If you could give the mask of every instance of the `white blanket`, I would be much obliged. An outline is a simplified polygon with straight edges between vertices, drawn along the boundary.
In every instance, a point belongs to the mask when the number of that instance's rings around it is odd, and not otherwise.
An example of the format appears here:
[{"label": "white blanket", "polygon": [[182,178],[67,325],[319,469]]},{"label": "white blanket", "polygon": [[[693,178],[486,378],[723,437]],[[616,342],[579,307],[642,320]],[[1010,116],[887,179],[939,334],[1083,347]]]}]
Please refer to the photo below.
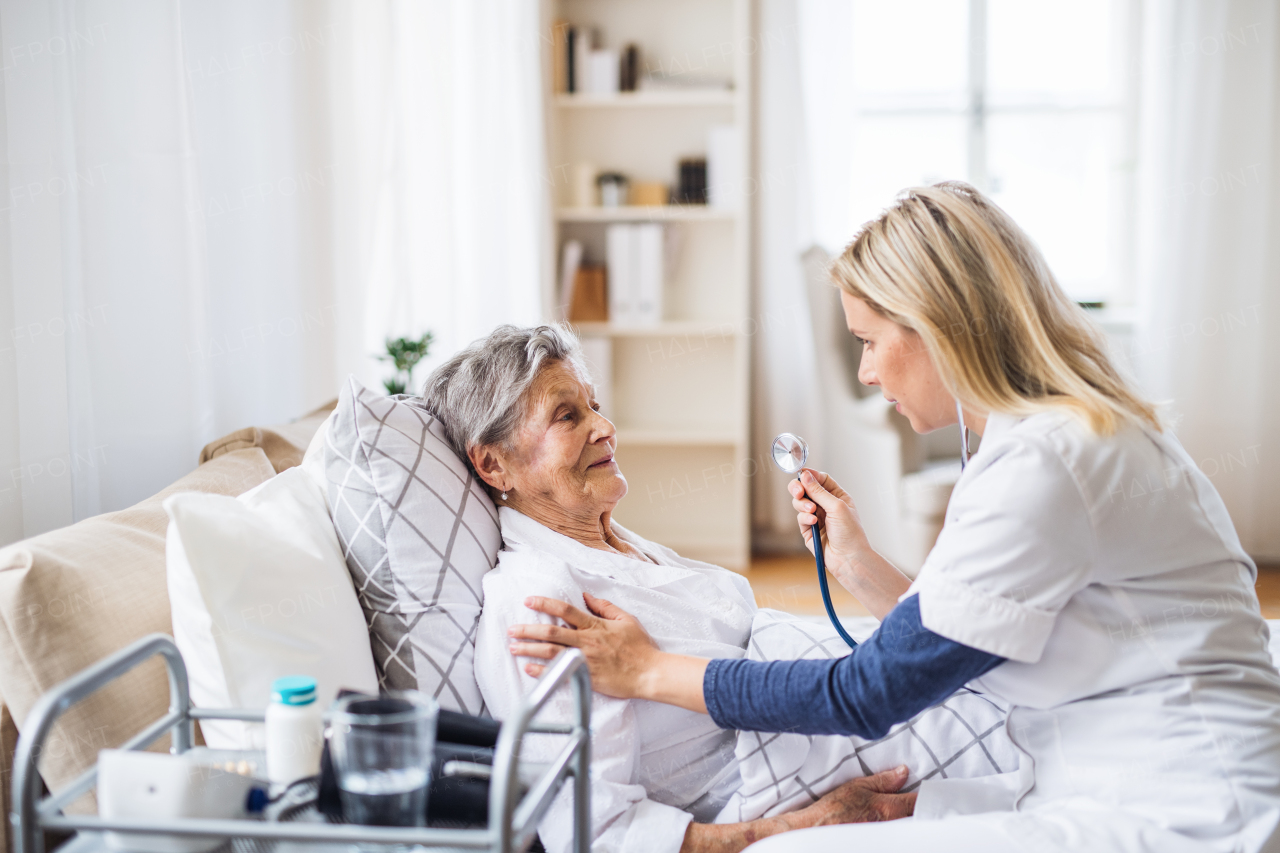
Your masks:
[{"label": "white blanket", "polygon": [[[615,525],[614,532],[650,556],[654,563],[590,548],[553,531],[505,506],[499,512],[504,544],[496,567],[483,578],[484,609],[479,623],[475,658],[477,682],[488,707],[498,719],[510,718],[520,697],[532,690],[534,683],[508,651],[507,629],[514,623],[551,622],[551,618],[524,607],[527,596],[555,597],[585,609],[584,592],[606,599],[636,616],[663,650],[681,654],[715,658],[742,658],[757,607],[746,579],[725,569],[690,560]],[[707,821],[717,814],[733,787],[735,733],[719,729],[709,716],[654,702],[618,700],[595,693],[592,702],[592,850],[598,853],[677,853],[694,814]],[[571,786],[564,787],[539,828],[543,843],[550,853],[567,853],[572,845]],[[552,760],[563,747],[563,738],[533,735],[525,745],[523,760]],[[574,709],[567,689],[553,697],[542,722],[568,722]]]},{"label": "white blanket", "polygon": [[[839,785],[856,778],[906,764],[911,770],[905,790],[913,790],[924,779],[976,777],[1014,771],[1018,766],[1018,754],[1004,732],[1005,708],[988,697],[964,688],[943,703],[892,729],[886,737],[876,742],[856,737],[740,732],[735,746],[742,783],[716,820],[720,823],[731,823],[789,812],[807,805]],[[758,611],[753,621],[747,657],[752,660],[825,659],[848,655],[848,648],[828,622],[767,609]],[[861,640],[875,629],[874,619],[859,624],[854,637]]]}]

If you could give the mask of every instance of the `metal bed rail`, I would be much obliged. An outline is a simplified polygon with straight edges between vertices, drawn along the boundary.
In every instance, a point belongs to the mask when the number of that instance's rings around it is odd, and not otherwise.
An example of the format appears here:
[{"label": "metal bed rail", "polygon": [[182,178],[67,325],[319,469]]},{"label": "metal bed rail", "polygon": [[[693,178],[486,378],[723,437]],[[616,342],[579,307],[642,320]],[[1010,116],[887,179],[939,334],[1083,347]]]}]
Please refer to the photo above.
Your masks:
[{"label": "metal bed rail", "polygon": [[[577,650],[567,649],[554,660],[512,717],[500,728],[490,786],[489,825],[482,829],[444,829],[189,818],[151,820],[109,819],[91,815],[64,815],[62,809],[97,785],[97,767],[92,767],[60,791],[42,799],[37,763],[42,747],[59,717],[70,707],[157,654],[165,661],[170,689],[169,711],[120,747],[141,751],[169,732],[174,754],[191,748],[195,719],[263,721],[264,712],[244,709],[192,709],[185,664],[173,640],[165,634],[155,634],[143,638],[51,689],[36,703],[22,728],[14,763],[10,821],[13,831],[14,853],[44,853],[43,830],[131,833],[341,843],[361,842],[488,850],[494,853],[520,853],[532,842],[539,822],[567,777],[573,776],[574,853],[590,853],[590,678],[584,657]],[[521,795],[520,750],[526,736],[533,733],[567,735],[566,745]],[[555,691],[566,683],[571,683],[575,714],[573,724],[537,724],[533,722]]]}]

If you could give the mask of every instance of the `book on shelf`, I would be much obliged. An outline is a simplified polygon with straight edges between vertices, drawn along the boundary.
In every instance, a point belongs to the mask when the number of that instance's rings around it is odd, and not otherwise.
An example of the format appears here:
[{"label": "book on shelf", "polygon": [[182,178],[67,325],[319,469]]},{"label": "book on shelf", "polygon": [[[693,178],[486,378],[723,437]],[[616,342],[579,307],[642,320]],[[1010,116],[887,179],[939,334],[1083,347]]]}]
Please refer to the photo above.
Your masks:
[{"label": "book on shelf", "polygon": [[609,311],[611,322],[621,326],[637,327],[658,325],[662,320],[665,275],[664,226],[654,223],[613,223],[606,230],[606,257],[609,285]]},{"label": "book on shelf", "polygon": [[559,316],[568,319],[574,291],[574,285],[578,271],[582,263],[584,250],[581,242],[577,240],[567,240],[562,249],[561,273],[558,297],[559,305]]},{"label": "book on shelf", "polygon": [[608,322],[610,318],[609,291],[606,268],[603,266],[583,264],[575,273],[567,319],[571,322]]},{"label": "book on shelf", "polygon": [[676,203],[681,204],[707,204],[707,162],[706,158],[683,158],[679,162],[679,179],[676,195]]},{"label": "book on shelf", "polygon": [[558,93],[571,91],[569,86],[568,43],[569,22],[564,20],[555,20],[552,26],[553,91]]},{"label": "book on shelf", "polygon": [[566,46],[568,92],[575,93],[590,91],[590,77],[591,55],[595,45],[595,33],[591,28],[580,26],[571,26],[568,31]]},{"label": "book on shelf", "polygon": [[638,85],[639,71],[639,47],[633,43],[629,43],[624,48],[622,53],[620,73],[620,90],[628,92],[635,91]]},{"label": "book on shelf", "polygon": [[570,26],[566,26],[565,46],[564,50],[565,84],[564,92],[571,93],[575,91],[577,82],[575,72],[575,66],[576,44],[578,36],[577,28]]},{"label": "book on shelf", "polygon": [[553,70],[553,91],[580,94],[609,95],[624,91],[636,91],[639,83],[639,47],[631,42],[621,50],[598,48],[596,31],[590,27],[572,24],[564,19],[553,22],[552,38]]}]

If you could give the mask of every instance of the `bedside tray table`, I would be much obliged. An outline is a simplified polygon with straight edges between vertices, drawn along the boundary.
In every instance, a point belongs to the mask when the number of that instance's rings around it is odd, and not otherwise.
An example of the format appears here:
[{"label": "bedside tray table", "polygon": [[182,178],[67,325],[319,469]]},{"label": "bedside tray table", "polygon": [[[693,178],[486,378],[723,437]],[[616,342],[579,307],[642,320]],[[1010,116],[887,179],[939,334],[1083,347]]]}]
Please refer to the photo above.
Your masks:
[{"label": "bedside tray table", "polygon": [[[330,823],[315,810],[315,785],[295,785],[258,819],[107,819],[94,815],[65,815],[62,809],[97,785],[96,765],[60,791],[43,798],[36,760],[56,721],[68,708],[153,656],[160,655],[166,664],[170,689],[169,711],[119,748],[141,751],[168,732],[172,738],[172,752],[183,753],[192,746],[195,719],[217,719],[262,722],[264,712],[239,709],[204,709],[191,707],[186,666],[173,640],[165,634],[155,634],[142,639],[54,687],[37,702],[22,728],[14,763],[11,820],[15,853],[44,853],[44,830],[74,831],[76,835],[58,849],[70,853],[106,853],[106,831],[148,834],[222,837],[216,853],[260,853],[350,850],[353,844],[522,853],[534,842],[537,826],[564,782],[573,777],[574,853],[590,853],[590,680],[584,657],[573,648],[562,652],[552,663],[513,716],[502,725],[495,750],[489,794],[489,825],[481,829],[446,829],[423,827],[383,827]],[[519,756],[524,737],[530,733],[563,735],[568,740],[558,755],[549,764],[521,765]],[[574,698],[575,720],[569,725],[534,724],[534,719],[555,690],[570,682]]]}]

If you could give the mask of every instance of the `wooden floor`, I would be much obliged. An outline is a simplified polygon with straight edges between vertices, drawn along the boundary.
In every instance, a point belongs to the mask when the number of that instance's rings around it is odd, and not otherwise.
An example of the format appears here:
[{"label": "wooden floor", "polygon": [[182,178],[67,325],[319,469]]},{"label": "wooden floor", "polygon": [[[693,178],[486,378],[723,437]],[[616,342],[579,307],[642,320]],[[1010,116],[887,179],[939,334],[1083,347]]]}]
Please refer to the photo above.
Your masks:
[{"label": "wooden floor", "polygon": [[[748,578],[755,593],[757,605],[799,614],[820,615],[824,613],[812,556],[758,557],[752,560]],[[1260,565],[1256,589],[1264,618],[1280,620],[1280,565]],[[866,616],[868,612],[833,579],[829,577],[833,605],[840,616]]]},{"label": "wooden floor", "polygon": [[[823,615],[824,611],[812,555],[772,557],[757,557],[752,560],[747,577],[753,589],[758,606],[807,615]],[[870,614],[829,575],[829,583],[833,605],[839,616],[864,616]]]}]

